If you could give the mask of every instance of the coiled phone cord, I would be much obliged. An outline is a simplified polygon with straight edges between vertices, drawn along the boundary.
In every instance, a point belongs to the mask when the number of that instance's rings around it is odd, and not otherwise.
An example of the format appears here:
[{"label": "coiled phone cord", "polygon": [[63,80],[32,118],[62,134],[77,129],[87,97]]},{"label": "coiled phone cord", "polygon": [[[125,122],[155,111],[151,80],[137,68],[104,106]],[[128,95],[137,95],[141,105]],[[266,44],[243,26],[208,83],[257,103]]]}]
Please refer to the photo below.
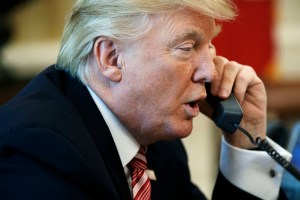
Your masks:
[{"label": "coiled phone cord", "polygon": [[298,169],[290,162],[288,161],[283,157],[268,143],[266,139],[262,139],[259,137],[255,138],[257,139],[255,141],[250,134],[244,129],[237,124],[235,123],[234,122],[233,126],[238,129],[248,137],[252,144],[256,145],[257,146],[262,150],[266,151],[273,159],[290,173],[299,181],[300,181],[300,173]]}]

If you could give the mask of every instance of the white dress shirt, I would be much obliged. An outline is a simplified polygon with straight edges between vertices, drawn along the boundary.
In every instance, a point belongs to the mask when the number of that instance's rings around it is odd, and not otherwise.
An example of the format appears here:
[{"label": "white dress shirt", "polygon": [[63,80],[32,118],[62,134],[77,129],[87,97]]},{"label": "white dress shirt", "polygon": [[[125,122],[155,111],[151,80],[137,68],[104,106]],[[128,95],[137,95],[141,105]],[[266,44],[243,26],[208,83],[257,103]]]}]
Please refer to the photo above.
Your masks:
[{"label": "white dress shirt", "polygon": [[[265,151],[257,151],[247,150],[235,147],[227,143],[222,137],[220,168],[223,175],[232,183],[236,186],[262,199],[270,200],[277,199],[279,192],[283,172],[283,168],[276,163]],[[104,103],[88,86],[87,88],[109,128],[118,151],[128,182],[129,186],[131,185],[131,177],[127,165],[131,161],[138,151],[140,146],[133,136],[125,128]],[[288,160],[291,160],[291,154],[270,139],[266,138],[272,147],[277,150],[280,154]]]},{"label": "white dress shirt", "polygon": [[132,192],[132,188],[131,185],[132,181],[130,172],[128,167],[127,166],[132,159],[134,158],[138,151],[140,147],[140,145],[121,123],[109,109],[101,99],[88,87],[87,87],[94,101],[102,115],[110,131],[117,149],[122,165],[124,169],[128,184],[131,192]]}]

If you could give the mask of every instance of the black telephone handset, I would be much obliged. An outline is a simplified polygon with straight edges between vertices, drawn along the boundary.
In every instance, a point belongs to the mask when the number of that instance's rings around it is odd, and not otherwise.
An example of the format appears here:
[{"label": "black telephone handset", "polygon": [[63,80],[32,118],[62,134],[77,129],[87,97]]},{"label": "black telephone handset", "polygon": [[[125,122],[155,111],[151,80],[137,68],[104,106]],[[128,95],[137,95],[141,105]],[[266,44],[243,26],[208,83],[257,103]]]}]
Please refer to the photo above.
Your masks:
[{"label": "black telephone handset", "polygon": [[249,138],[249,139],[253,144],[258,146],[262,150],[266,151],[274,160],[289,172],[300,182],[300,171],[290,162],[283,157],[270,145],[266,139],[262,139],[258,136],[256,139],[252,138],[251,134],[249,133],[243,128],[239,126],[243,116],[243,112],[241,107],[235,97],[233,93],[227,99],[223,100],[217,97],[213,96],[210,92],[210,83],[205,84],[207,95],[206,101],[213,107],[212,119],[218,127],[225,131],[229,133],[234,133],[238,129]]},{"label": "black telephone handset", "polygon": [[235,132],[237,128],[236,128],[235,124],[239,125],[241,121],[243,116],[243,112],[241,107],[237,100],[236,99],[234,94],[232,93],[229,97],[228,99],[222,100],[220,98],[213,96],[210,92],[210,83],[206,83],[205,85],[207,94],[207,101],[212,107],[213,108],[212,119],[218,127],[225,131],[229,133],[233,133]]}]

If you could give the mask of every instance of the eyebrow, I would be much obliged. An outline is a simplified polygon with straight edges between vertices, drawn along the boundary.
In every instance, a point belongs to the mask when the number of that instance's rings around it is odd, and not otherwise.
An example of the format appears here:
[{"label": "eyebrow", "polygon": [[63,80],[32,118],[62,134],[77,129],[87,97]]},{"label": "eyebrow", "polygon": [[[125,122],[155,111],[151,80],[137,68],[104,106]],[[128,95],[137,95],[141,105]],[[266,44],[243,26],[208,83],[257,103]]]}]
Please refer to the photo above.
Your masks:
[{"label": "eyebrow", "polygon": [[[179,34],[171,41],[170,42],[169,46],[172,47],[177,45],[183,41],[190,39],[196,41],[200,41],[206,38],[205,34],[202,32],[198,32],[194,30],[188,30],[184,32],[180,34]],[[214,29],[212,34],[212,38],[209,40],[211,40],[217,36],[221,31],[222,27],[220,24],[217,24]]]},{"label": "eyebrow", "polygon": [[171,46],[171,47],[176,45],[182,42],[183,41],[190,39],[197,41],[199,41],[203,39],[204,38],[205,38],[204,34],[202,33],[203,32],[199,33],[193,30],[189,31],[187,31],[180,34],[176,36],[175,37],[175,38],[171,40],[169,46]]}]

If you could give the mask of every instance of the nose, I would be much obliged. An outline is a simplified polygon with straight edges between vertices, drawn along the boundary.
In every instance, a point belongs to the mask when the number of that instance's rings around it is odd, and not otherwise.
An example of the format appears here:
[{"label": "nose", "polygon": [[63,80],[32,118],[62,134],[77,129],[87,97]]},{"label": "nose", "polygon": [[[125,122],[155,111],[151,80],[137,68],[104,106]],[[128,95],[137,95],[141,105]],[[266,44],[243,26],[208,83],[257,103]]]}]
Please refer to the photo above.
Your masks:
[{"label": "nose", "polygon": [[199,51],[197,56],[196,63],[196,68],[192,78],[193,82],[211,82],[216,74],[216,71],[213,59],[216,55],[216,51],[213,45],[209,46],[205,48],[201,51]]}]

